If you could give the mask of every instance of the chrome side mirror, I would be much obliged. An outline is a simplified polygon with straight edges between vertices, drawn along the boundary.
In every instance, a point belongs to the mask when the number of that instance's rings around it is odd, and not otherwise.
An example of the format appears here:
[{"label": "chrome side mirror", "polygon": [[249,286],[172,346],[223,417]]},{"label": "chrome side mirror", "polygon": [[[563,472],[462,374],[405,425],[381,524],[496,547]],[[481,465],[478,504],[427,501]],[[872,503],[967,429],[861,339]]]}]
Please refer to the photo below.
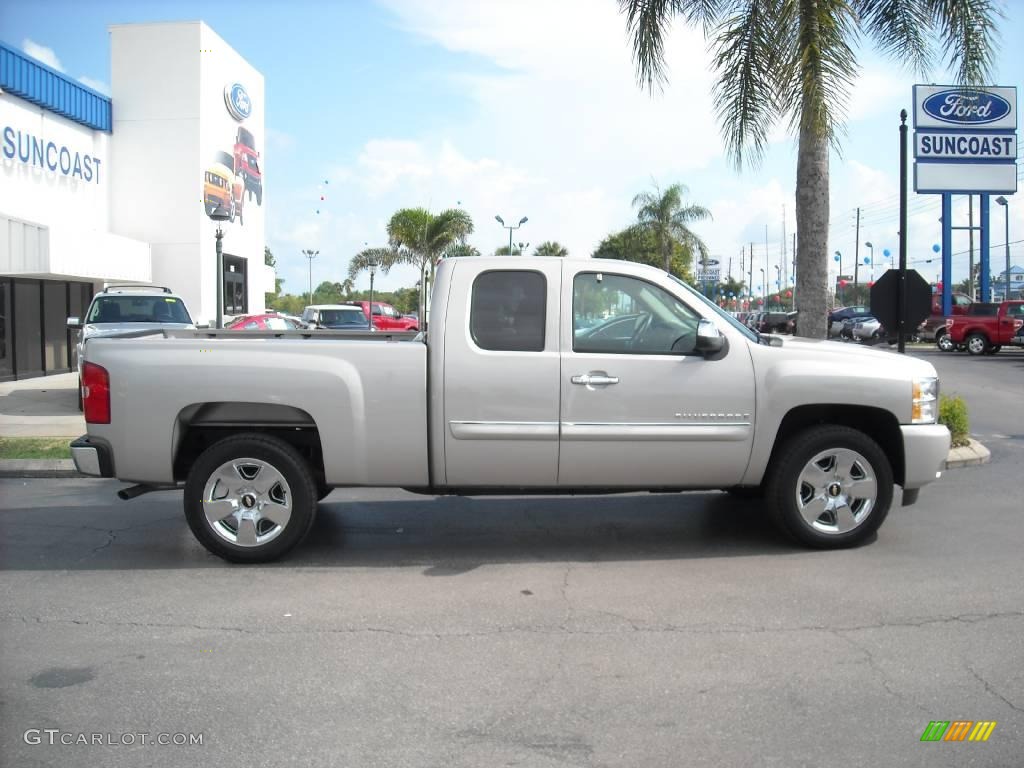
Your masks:
[{"label": "chrome side mirror", "polygon": [[703,319],[698,322],[695,349],[696,352],[707,357],[720,353],[725,348],[726,338],[712,321]]},{"label": "chrome side mirror", "polygon": [[67,329],[72,330],[80,330],[82,326],[81,322],[79,317],[67,317],[66,321],[66,325]]}]

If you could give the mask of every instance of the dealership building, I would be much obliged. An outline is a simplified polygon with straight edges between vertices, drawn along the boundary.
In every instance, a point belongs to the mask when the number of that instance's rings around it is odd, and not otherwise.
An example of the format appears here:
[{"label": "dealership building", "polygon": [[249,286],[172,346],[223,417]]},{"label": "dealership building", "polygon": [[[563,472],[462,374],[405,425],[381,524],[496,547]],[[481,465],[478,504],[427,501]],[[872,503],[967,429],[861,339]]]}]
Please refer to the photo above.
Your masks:
[{"label": "dealership building", "polygon": [[116,25],[110,28],[111,92],[110,98],[0,42],[0,381],[73,371],[75,338],[66,328],[66,317],[83,315],[93,294],[108,284],[150,284],[167,287],[184,299],[195,322],[211,322],[216,316],[217,262],[215,248],[216,223],[207,214],[218,207],[229,218],[222,222],[224,314],[260,313],[264,308],[264,293],[274,291],[274,272],[264,265],[266,199],[263,170],[265,102],[263,77],[203,22]]}]

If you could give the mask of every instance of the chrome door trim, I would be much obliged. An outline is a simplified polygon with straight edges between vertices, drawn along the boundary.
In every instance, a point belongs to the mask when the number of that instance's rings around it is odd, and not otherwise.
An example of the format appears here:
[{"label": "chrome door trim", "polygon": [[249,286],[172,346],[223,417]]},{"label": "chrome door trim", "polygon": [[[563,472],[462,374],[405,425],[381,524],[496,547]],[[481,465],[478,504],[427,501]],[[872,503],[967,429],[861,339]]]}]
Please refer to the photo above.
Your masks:
[{"label": "chrome door trim", "polygon": [[530,440],[557,441],[559,436],[559,423],[552,421],[477,421],[449,421],[449,428],[453,438],[463,440]]},{"label": "chrome door trim", "polygon": [[751,422],[676,422],[658,423],[654,422],[638,423],[587,422],[562,422],[562,440],[585,441],[727,441],[725,442],[748,440]]}]

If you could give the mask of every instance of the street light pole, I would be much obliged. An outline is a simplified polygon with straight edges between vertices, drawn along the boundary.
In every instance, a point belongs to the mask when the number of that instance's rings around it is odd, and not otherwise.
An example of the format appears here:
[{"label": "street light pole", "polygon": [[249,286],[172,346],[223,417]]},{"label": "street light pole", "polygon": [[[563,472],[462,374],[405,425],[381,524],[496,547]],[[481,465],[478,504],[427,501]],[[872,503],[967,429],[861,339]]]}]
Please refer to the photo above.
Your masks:
[{"label": "street light pole", "polygon": [[308,249],[301,252],[309,261],[309,304],[312,305],[313,301],[312,274],[312,260],[318,256],[319,251]]},{"label": "street light pole", "polygon": [[758,269],[762,275],[762,290],[763,304],[765,308],[765,311],[767,311],[767,277],[766,272],[764,267]]},{"label": "street light pole", "polygon": [[522,225],[528,221],[528,217],[522,217],[516,225],[505,225],[504,221],[500,215],[496,215],[495,218],[503,228],[509,229],[509,256],[513,255],[513,230],[519,229]]},{"label": "street light pole", "polygon": [[841,284],[843,272],[842,265],[842,256],[841,252],[837,250],[835,253],[839,265],[839,269],[836,283],[837,291],[837,296],[839,296],[840,303],[842,300],[842,293],[837,289],[841,288]]},{"label": "street light pole", "polygon": [[[777,288],[780,294],[781,294],[782,285],[781,284],[781,267],[778,265],[774,265],[776,273],[776,282]],[[779,297],[781,305],[781,295]]]},{"label": "street light pole", "polygon": [[209,218],[217,223],[217,228],[215,236],[216,268],[216,311],[215,326],[218,330],[223,328],[223,248],[222,244],[223,234],[221,223],[230,219],[230,212],[218,206],[208,213]]},{"label": "street light pole", "polygon": [[1010,269],[1009,221],[1009,214],[1008,201],[1003,195],[996,198],[997,204],[1004,207],[1005,219],[1005,278],[1004,301],[1010,300],[1010,284],[1011,280]]},{"label": "street light pole", "polygon": [[873,244],[869,241],[865,242],[865,246],[870,249],[870,262],[871,278],[871,282],[874,282],[874,272],[873,249]]},{"label": "street light pole", "polygon": [[370,284],[368,308],[369,331],[375,331],[375,326],[373,320],[373,308],[374,282],[375,272],[378,265],[377,261],[375,259],[371,259],[368,264],[370,276]]}]

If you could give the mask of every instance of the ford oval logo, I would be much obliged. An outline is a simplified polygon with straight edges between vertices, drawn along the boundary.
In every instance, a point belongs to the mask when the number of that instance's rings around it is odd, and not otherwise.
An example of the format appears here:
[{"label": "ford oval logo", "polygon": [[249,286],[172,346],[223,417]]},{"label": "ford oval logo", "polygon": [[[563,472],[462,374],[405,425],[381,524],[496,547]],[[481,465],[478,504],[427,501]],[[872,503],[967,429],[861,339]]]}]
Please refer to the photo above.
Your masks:
[{"label": "ford oval logo", "polygon": [[228,111],[234,119],[240,122],[250,117],[252,110],[252,103],[246,90],[240,83],[233,83],[226,86],[224,92],[225,103]]},{"label": "ford oval logo", "polygon": [[923,110],[934,119],[953,124],[982,125],[998,121],[1009,114],[1011,107],[1008,101],[997,95],[982,91],[972,91],[956,89],[937,92],[923,102]]}]

